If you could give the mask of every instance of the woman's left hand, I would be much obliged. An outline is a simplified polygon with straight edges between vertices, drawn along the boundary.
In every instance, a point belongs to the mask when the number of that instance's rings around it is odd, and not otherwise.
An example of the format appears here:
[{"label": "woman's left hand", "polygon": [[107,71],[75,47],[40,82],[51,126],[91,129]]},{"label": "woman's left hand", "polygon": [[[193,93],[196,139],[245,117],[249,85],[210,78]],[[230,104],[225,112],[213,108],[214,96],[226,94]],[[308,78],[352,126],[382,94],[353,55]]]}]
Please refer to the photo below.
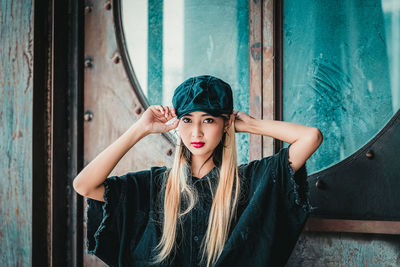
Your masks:
[{"label": "woman's left hand", "polygon": [[255,120],[253,117],[245,113],[240,111],[234,110],[233,113],[235,117],[235,131],[238,132],[249,132],[249,127],[252,121]]}]

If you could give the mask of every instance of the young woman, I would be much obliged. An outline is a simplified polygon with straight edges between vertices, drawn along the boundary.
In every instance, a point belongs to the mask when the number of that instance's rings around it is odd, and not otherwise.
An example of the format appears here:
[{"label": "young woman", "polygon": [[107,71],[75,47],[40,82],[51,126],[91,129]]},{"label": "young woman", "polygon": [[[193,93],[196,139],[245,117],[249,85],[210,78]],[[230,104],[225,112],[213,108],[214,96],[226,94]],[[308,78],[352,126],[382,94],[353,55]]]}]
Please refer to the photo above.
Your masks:
[{"label": "young woman", "polygon": [[[74,180],[73,186],[78,193],[87,197],[87,251],[112,266],[284,266],[310,213],[307,179],[306,161],[322,143],[323,137],[318,129],[293,123],[270,120],[257,120],[242,112],[233,110],[232,90],[228,84],[213,76],[204,75],[187,79],[174,92],[172,107],[158,105],[149,107],[135,124],[84,168]],[[177,127],[179,137],[172,168],[163,167],[152,167],[148,170],[128,173],[122,176],[107,177],[118,162],[129,149],[148,134],[167,132]],[[290,144],[288,148],[283,148],[274,155],[237,166],[235,132],[245,132],[277,138]]]}]

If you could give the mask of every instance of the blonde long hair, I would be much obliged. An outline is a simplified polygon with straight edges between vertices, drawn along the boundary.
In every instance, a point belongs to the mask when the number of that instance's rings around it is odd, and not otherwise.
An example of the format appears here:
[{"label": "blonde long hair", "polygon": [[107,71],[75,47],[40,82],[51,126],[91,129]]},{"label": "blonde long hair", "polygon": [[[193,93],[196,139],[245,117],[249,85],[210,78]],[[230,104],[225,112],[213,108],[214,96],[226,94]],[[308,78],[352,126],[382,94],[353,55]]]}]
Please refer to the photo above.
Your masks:
[{"label": "blonde long hair", "polygon": [[[222,153],[219,157],[220,162],[219,173],[219,179],[211,207],[207,229],[202,244],[202,262],[206,258],[207,266],[215,264],[222,252],[228,236],[232,220],[236,212],[237,205],[240,192],[240,180],[237,165],[237,156],[234,121],[231,125],[212,155],[214,162],[218,161],[218,153]],[[188,175],[190,172],[190,152],[185,146],[179,138],[174,160],[173,166],[169,172],[165,185],[163,226],[161,239],[155,249],[159,252],[153,260],[153,263],[159,263],[166,259],[172,251],[174,247],[176,237],[178,222],[181,223],[182,217],[190,212],[196,204],[198,200],[197,191],[187,183]],[[187,208],[181,211],[181,202],[187,203]],[[224,121],[229,120],[224,115]]]}]

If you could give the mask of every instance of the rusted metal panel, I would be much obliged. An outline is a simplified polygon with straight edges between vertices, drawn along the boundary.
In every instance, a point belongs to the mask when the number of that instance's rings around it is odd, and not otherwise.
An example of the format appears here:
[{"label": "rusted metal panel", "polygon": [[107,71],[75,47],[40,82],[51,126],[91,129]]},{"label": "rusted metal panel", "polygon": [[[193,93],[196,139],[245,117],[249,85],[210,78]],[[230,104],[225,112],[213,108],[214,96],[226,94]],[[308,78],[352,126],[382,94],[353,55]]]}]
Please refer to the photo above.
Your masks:
[{"label": "rusted metal panel", "polygon": [[[84,157],[85,165],[89,162],[127,130],[130,126],[138,120],[146,107],[141,102],[129,79],[122,61],[115,62],[113,58],[119,51],[112,9],[116,7],[105,8],[104,3],[97,1],[85,3],[92,8],[85,14],[85,58],[91,59],[91,64],[86,64],[84,80],[84,110],[93,112],[92,119],[84,122]],[[146,137],[136,144],[122,159],[110,175],[121,175],[127,172],[148,169],[152,166],[172,166],[172,157],[168,155],[169,150],[173,148],[170,142],[160,134],[154,134]],[[84,266],[103,266],[102,261],[84,252]]]},{"label": "rusted metal panel", "polygon": [[368,234],[333,232],[328,233],[316,232],[303,232],[301,235],[289,260],[285,267],[293,267],[325,266],[329,267],[346,266],[354,267],[363,266],[392,266],[390,267],[400,266],[400,247],[398,235]]},{"label": "rusted metal panel", "polygon": [[337,164],[320,172],[313,174],[308,178],[311,192],[311,203],[315,208],[313,215],[320,218],[362,220],[371,220],[400,221],[400,200],[398,192],[400,185],[399,175],[400,171],[400,167],[397,154],[400,149],[400,112],[399,110],[383,129],[372,139],[356,153]]},{"label": "rusted metal panel", "polygon": [[[249,54],[249,115],[250,115],[257,119],[262,119],[262,83],[263,77],[262,73],[263,47],[262,40],[263,42],[262,33],[262,0],[249,0],[249,45],[250,49]],[[250,134],[249,141],[249,160],[251,161],[262,157],[262,136],[258,135]]]},{"label": "rusted metal panel", "polygon": [[0,38],[0,150],[1,157],[0,166],[0,261],[2,266],[31,266],[31,251],[32,233],[31,229],[32,211],[32,128],[33,68],[33,49],[32,45],[33,35],[33,2],[29,0],[14,1],[10,0],[0,1],[0,19],[1,23]]}]

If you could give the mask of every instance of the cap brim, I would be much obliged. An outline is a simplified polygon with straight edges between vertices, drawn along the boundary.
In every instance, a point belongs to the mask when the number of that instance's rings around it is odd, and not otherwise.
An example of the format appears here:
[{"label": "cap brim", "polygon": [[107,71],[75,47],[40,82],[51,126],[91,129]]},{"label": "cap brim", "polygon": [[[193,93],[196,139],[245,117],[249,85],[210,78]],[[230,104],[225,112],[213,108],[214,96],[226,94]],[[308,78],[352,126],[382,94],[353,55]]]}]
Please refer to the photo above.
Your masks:
[{"label": "cap brim", "polygon": [[222,113],[216,110],[200,109],[196,108],[196,109],[187,110],[185,111],[181,114],[176,117],[179,119],[184,116],[192,112],[199,111],[205,112],[206,113],[212,116],[217,117],[221,114],[222,114]]}]

